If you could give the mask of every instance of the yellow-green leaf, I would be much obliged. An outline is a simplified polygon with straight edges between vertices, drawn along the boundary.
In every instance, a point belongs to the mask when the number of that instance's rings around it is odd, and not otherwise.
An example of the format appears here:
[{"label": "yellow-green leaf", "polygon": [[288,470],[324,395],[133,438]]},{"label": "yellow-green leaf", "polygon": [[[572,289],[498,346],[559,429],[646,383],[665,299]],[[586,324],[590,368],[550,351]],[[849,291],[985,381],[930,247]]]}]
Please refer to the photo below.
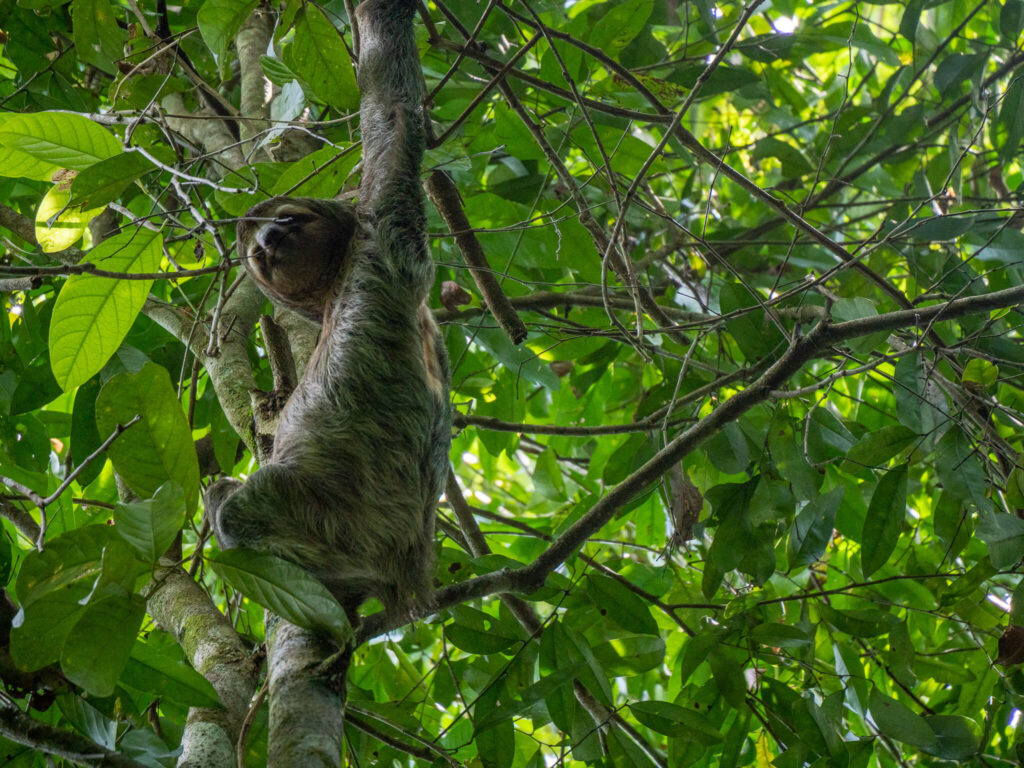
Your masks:
[{"label": "yellow-green leaf", "polygon": [[97,208],[86,210],[67,206],[70,200],[70,191],[54,185],[44,196],[37,210],[35,220],[35,235],[43,251],[47,253],[59,252],[70,247],[82,237],[90,221],[102,212],[103,208]]},{"label": "yellow-green leaf", "polygon": [[[68,279],[56,301],[49,331],[50,362],[55,378],[65,391],[74,389],[100,370],[119,347],[143,305],[154,280],[122,280],[85,274],[72,276]],[[137,231],[126,231],[113,236],[88,253],[86,260],[107,271],[139,274],[157,271],[162,255],[162,238],[159,233],[142,229]]]}]

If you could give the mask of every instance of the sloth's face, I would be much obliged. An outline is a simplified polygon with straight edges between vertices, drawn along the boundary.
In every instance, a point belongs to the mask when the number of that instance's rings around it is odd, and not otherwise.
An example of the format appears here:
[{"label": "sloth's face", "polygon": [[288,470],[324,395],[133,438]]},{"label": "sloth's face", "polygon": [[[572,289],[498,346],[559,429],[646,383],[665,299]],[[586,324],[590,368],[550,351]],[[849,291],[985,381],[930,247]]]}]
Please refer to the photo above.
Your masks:
[{"label": "sloth's face", "polygon": [[339,270],[343,264],[355,226],[355,216],[352,207],[337,201],[282,197],[268,200],[253,207],[238,225],[238,253],[248,273],[268,295],[316,320],[321,320],[325,303],[329,300]]}]

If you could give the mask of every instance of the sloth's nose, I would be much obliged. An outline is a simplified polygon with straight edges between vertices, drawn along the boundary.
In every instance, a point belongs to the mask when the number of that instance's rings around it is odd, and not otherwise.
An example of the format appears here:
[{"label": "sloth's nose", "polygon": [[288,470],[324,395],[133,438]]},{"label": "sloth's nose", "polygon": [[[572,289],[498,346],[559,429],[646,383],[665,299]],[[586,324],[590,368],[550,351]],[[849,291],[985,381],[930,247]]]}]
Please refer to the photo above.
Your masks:
[{"label": "sloth's nose", "polygon": [[270,222],[261,227],[256,234],[256,240],[261,247],[267,250],[273,250],[286,233],[286,229],[275,222]]}]

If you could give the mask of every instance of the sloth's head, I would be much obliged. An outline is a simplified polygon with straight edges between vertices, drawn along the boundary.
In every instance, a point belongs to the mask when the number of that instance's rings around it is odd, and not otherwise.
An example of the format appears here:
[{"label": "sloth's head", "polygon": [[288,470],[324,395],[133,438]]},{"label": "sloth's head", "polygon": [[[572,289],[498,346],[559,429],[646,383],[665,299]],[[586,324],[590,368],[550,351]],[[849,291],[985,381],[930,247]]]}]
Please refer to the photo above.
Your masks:
[{"label": "sloth's head", "polygon": [[249,210],[237,228],[238,254],[247,272],[268,296],[318,322],[322,320],[325,306],[331,299],[336,278],[345,261],[356,224],[354,207],[340,201],[305,198],[276,197],[259,203]]}]

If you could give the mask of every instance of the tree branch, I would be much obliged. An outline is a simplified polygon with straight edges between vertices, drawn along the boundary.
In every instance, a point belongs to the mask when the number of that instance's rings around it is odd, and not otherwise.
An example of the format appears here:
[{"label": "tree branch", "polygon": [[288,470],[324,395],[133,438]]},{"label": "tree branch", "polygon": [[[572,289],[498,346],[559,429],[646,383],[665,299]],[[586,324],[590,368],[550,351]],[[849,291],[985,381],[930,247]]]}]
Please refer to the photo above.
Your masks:
[{"label": "tree branch", "polygon": [[527,329],[504,293],[488,263],[482,247],[466,216],[455,184],[444,171],[436,170],[427,178],[426,187],[430,199],[454,235],[457,244],[480,292],[484,302],[503,330],[515,345],[520,343],[527,337]]},{"label": "tree branch", "polygon": [[72,731],[61,730],[35,720],[15,707],[5,703],[0,705],[0,735],[16,743],[27,746],[44,754],[61,758],[81,766],[100,768],[146,768],[145,765],[127,757],[116,751],[109,750]]},{"label": "tree branch", "polygon": [[234,746],[257,684],[258,668],[251,653],[226,617],[219,611],[205,591],[180,567],[172,566],[158,572],[151,586],[147,609],[156,622],[178,641],[193,667],[210,681],[224,705],[223,709],[193,707],[189,712],[188,719],[182,738],[182,754],[177,768],[231,768],[234,764]]}]

